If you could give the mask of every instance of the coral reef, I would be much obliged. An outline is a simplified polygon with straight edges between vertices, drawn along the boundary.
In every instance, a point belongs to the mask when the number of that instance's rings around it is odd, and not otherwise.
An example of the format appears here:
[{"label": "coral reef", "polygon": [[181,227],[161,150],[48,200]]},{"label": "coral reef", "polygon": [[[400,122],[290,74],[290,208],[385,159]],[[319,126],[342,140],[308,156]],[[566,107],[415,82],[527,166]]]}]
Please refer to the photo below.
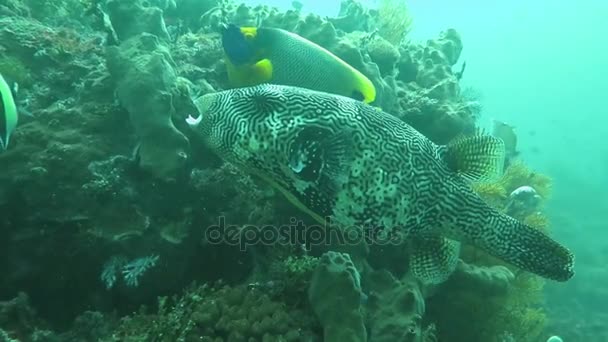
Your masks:
[{"label": "coral reef", "polygon": [[[113,47],[108,49],[108,67],[117,85],[117,95],[121,103],[128,110],[140,141],[138,152],[139,163],[143,169],[162,179],[173,179],[182,168],[188,156],[188,140],[180,131],[176,129],[171,120],[171,115],[174,108],[172,93],[177,86],[177,77],[172,66],[173,62],[168,51],[164,49],[157,37],[145,33],[124,42],[120,47]],[[163,140],[158,140],[159,136],[163,136]]]},{"label": "coral reef", "polygon": [[367,334],[364,322],[364,315],[361,307],[363,300],[360,275],[354,266],[348,254],[329,251],[324,254],[313,274],[308,294],[313,309],[323,328],[323,340],[329,342],[347,341],[360,342],[367,342]]},{"label": "coral reef", "polygon": [[[178,79],[174,69],[175,64],[168,49],[161,41],[169,39],[162,17],[162,11],[156,7],[143,8],[139,1],[109,1],[108,6],[110,19],[119,39],[123,41],[120,46],[108,48],[107,55],[108,68],[116,85],[117,95],[121,103],[129,112],[131,121],[135,127],[139,139],[138,156],[141,167],[161,179],[175,179],[177,172],[181,171],[188,156],[189,140],[172,124],[171,117],[177,105],[174,99],[178,84]],[[129,20],[134,17],[141,18],[141,20]],[[160,135],[163,139],[159,140]]]},{"label": "coral reef", "polygon": [[[125,41],[142,33],[148,33],[155,36],[159,39],[164,40],[169,40],[169,35],[166,29],[162,9],[155,6],[144,7],[142,1],[136,0],[123,1],[113,0],[107,3],[108,14],[114,30],[121,41]],[[137,17],[137,21],[132,19]]]},{"label": "coral reef", "polygon": [[[314,321],[298,309],[287,307],[283,304],[272,300],[269,296],[257,289],[249,289],[245,286],[232,287],[220,283],[212,286],[207,285],[190,287],[180,298],[169,299],[165,297],[160,297],[157,313],[153,314],[142,312],[123,319],[120,325],[114,332],[114,337],[122,341],[160,340],[165,341],[193,340],[202,341],[311,341],[317,328]],[[116,340],[112,338],[106,341]]]},{"label": "coral reef", "polygon": [[398,280],[389,272],[384,270],[373,272],[366,277],[366,289],[369,288],[369,316],[370,341],[404,341],[419,342],[428,341],[432,336],[432,332],[423,330],[423,319],[426,308],[421,286],[416,279],[410,276],[405,276],[402,280]]},{"label": "coral reef", "polygon": [[[453,28],[424,43],[405,41],[411,19],[399,0],[385,0],[379,10],[368,9],[354,0],[344,1],[338,18],[325,18],[292,10],[284,12],[265,6],[252,7],[227,1],[139,1],[15,1],[0,1],[0,71],[21,83],[20,97],[35,117],[23,119],[14,134],[11,148],[0,154],[0,212],[0,267],[6,271],[0,281],[0,302],[0,340],[41,341],[177,341],[322,341],[434,341],[438,340],[497,341],[503,335],[522,341],[547,337],[542,331],[546,318],[541,306],[543,281],[501,263],[465,245],[457,269],[445,283],[431,287],[422,286],[408,273],[408,244],[361,243],[345,246],[273,241],[259,245],[244,235],[255,227],[275,227],[292,219],[309,225],[312,220],[278,197],[275,191],[211,155],[202,144],[183,129],[183,118],[197,110],[192,98],[229,87],[218,29],[222,24],[259,25],[288,29],[326,48],[371,78],[378,91],[376,105],[409,123],[436,142],[445,144],[460,134],[473,132],[480,105],[459,89],[462,70],[455,72],[464,43]],[[477,191],[495,207],[542,230],[549,229],[542,205],[550,195],[550,179],[530,170],[520,161],[511,164],[499,182],[474,185]],[[118,268],[104,274],[108,260],[122,260]],[[521,186],[534,189],[533,202],[522,196]],[[193,281],[204,285],[188,287],[181,296],[159,297],[179,293]]]},{"label": "coral reef", "polygon": [[452,28],[441,33],[439,38],[427,41],[426,46],[410,42],[399,47],[401,57],[397,65],[398,73],[396,80],[398,87],[397,93],[399,105],[394,111],[396,115],[416,128],[422,133],[437,143],[444,144],[461,134],[474,132],[477,109],[477,105],[463,97],[460,92],[459,77],[452,69],[459,59],[463,46],[460,35]]}]

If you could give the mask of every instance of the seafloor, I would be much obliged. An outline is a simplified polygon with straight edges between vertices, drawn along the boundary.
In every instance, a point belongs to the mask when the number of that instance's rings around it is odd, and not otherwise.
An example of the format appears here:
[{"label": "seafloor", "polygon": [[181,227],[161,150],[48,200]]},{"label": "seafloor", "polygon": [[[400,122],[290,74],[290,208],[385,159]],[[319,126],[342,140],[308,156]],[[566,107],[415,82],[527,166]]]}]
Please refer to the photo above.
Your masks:
[{"label": "seafloor", "polygon": [[[386,4],[379,11],[366,9],[354,1],[346,1],[338,18],[327,18],[262,7],[252,8],[214,0],[0,0],[0,73],[20,83],[19,105],[34,115],[21,117],[8,149],[0,154],[0,341],[516,341],[545,341],[548,318],[543,308],[543,279],[512,268],[470,247],[464,247],[457,270],[447,282],[437,286],[424,286],[407,274],[407,246],[399,245],[342,246],[306,245],[305,240],[284,243],[245,245],[248,240],[215,240],[212,228],[225,217],[227,233],[244,231],[244,225],[289,224],[291,218],[313,223],[269,187],[219,160],[185,129],[184,119],[195,110],[193,98],[229,87],[218,32],[223,23],[277,27],[293,31],[323,46],[358,69],[374,82],[378,91],[377,106],[401,118],[437,143],[445,143],[460,134],[474,132],[482,107],[460,87],[462,38],[453,28],[422,44],[402,39],[409,26],[407,9]],[[508,195],[521,186],[533,186],[544,201],[550,194],[550,178],[527,169],[523,160],[511,160],[502,180],[476,189],[493,205],[540,229],[549,228],[540,203],[525,208]]]}]

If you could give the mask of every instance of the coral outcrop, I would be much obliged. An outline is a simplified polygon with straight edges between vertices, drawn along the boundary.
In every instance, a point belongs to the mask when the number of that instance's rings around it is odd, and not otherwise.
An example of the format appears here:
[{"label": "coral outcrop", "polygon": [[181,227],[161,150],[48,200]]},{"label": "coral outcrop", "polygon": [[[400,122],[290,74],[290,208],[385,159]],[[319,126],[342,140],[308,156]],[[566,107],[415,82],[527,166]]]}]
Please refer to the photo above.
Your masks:
[{"label": "coral outcrop", "polygon": [[366,289],[369,289],[369,309],[370,315],[369,319],[370,341],[378,341],[382,342],[395,341],[421,342],[428,341],[432,336],[432,332],[423,329],[423,319],[426,310],[425,301],[420,284],[416,279],[410,276],[405,276],[402,280],[398,280],[389,272],[385,270],[373,272],[366,277]]},{"label": "coral outcrop", "polygon": [[173,65],[175,64],[167,48],[162,44],[157,36],[142,33],[124,42],[118,47],[109,47],[108,52],[108,68],[116,84],[116,92],[121,104],[127,109],[139,139],[138,156],[141,167],[145,170],[162,179],[174,179],[185,164],[189,153],[188,139],[172,124],[172,115],[175,109],[174,98],[178,80]]},{"label": "coral outcrop", "polygon": [[172,301],[167,298],[160,298],[158,312],[154,314],[139,313],[123,320],[113,336],[125,341],[150,340],[159,339],[169,341],[189,340],[209,341],[311,341],[314,335],[313,330],[317,328],[307,315],[296,309],[287,307],[282,303],[274,301],[267,295],[259,290],[240,286],[233,287],[228,285],[218,284],[212,286],[204,285],[188,289],[183,296]]},{"label": "coral outcrop", "polygon": [[364,297],[362,292],[360,275],[347,253],[330,252],[324,254],[313,274],[308,294],[313,309],[323,328],[323,340],[329,342],[349,341],[358,342],[367,342],[367,334],[364,322],[364,315],[361,307]]}]

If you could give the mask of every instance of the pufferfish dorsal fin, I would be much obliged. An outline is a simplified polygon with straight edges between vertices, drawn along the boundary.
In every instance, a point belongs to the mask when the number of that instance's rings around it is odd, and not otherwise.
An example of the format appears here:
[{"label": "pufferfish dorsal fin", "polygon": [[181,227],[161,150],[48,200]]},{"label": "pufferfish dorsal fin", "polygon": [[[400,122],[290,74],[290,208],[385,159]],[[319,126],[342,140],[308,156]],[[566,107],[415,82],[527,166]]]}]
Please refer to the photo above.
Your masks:
[{"label": "pufferfish dorsal fin", "polygon": [[443,159],[451,169],[462,177],[472,182],[482,182],[495,180],[501,176],[503,172],[505,160],[505,145],[502,139],[487,135],[478,131],[475,135],[457,137],[446,146],[443,155]]},{"label": "pufferfish dorsal fin", "polygon": [[410,241],[411,247],[411,251],[409,257],[409,264],[410,272],[419,280],[426,284],[440,284],[447,280],[456,268],[459,259],[460,251],[460,242],[444,238],[440,236],[430,235],[432,236],[412,236]]}]

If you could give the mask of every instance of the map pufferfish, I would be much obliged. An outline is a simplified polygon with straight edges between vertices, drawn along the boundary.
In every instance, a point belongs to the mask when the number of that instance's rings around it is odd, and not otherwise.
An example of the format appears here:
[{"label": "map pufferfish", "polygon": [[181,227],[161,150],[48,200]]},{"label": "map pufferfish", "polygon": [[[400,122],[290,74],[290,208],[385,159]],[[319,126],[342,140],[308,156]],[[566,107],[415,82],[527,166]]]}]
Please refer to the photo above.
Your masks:
[{"label": "map pufferfish", "polygon": [[373,102],[376,98],[376,90],[372,82],[359,71],[324,48],[294,33],[276,28],[238,27],[234,25],[227,25],[222,32],[222,42],[229,81],[232,87],[243,87],[268,83],[300,87],[350,97],[368,103]]},{"label": "map pufferfish", "polygon": [[574,257],[570,251],[540,231],[501,213],[484,202],[470,187],[470,180],[484,178],[503,166],[504,146],[501,140],[490,136],[474,136],[446,146],[439,146],[399,119],[376,108],[350,98],[293,87],[267,84],[252,87],[235,89],[204,95],[196,101],[201,116],[195,118],[191,116],[186,121],[217,155],[248,173],[261,177],[279,190],[294,204],[320,222],[328,217],[340,227],[367,227],[370,223],[377,227],[399,229],[415,247],[410,258],[410,267],[415,275],[435,283],[445,280],[456,264],[459,242],[468,243],[522,269],[553,280],[566,281],[573,276]]}]

